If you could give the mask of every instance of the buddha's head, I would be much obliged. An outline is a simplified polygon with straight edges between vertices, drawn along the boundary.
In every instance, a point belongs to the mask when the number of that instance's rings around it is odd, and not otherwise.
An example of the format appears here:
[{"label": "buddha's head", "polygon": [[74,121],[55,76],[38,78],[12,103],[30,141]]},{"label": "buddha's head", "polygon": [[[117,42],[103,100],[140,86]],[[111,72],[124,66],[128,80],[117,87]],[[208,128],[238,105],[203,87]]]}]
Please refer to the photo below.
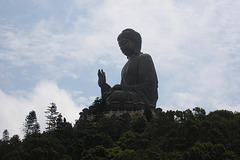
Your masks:
[{"label": "buddha's head", "polygon": [[137,54],[139,54],[141,50],[141,46],[142,42],[141,35],[137,32],[132,29],[124,29],[121,34],[117,37],[118,43],[120,48],[123,53],[124,54],[129,58],[134,55]]}]

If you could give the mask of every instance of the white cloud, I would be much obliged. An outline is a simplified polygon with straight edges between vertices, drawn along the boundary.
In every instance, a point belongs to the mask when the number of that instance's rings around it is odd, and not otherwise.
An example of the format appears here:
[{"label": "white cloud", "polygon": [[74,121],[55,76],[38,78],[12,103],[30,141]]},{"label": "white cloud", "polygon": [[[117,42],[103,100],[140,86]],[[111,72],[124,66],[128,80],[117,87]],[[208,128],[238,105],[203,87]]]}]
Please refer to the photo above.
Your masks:
[{"label": "white cloud", "polygon": [[78,97],[76,101],[77,103],[78,101],[79,105],[80,103],[82,108],[87,108],[93,103],[96,98],[95,96],[92,96],[88,97]]},{"label": "white cloud", "polygon": [[[240,97],[240,77],[239,73],[240,67],[240,57],[239,53],[240,49],[240,1],[235,0],[231,1],[226,0],[194,1],[165,1],[149,0],[148,2],[141,0],[116,1],[106,0],[101,2],[95,1],[76,1],[72,4],[68,4],[65,11],[67,15],[62,16],[60,21],[56,6],[51,13],[51,5],[46,5],[50,18],[42,17],[39,19],[26,30],[22,28],[10,26],[5,22],[0,29],[0,62],[5,62],[7,65],[0,65],[3,69],[0,68],[1,73],[0,78],[13,77],[11,68],[25,66],[28,71],[32,65],[39,67],[39,70],[24,72],[23,76],[39,81],[41,80],[43,76],[58,82],[62,78],[67,77],[84,80],[85,84],[87,80],[89,85],[82,85],[85,92],[92,83],[93,71],[95,76],[98,68],[112,71],[106,73],[109,81],[116,80],[110,75],[117,75],[110,72],[119,72],[126,59],[120,52],[117,45],[116,38],[123,29],[130,27],[140,32],[143,38],[143,51],[152,55],[156,68],[159,80],[159,106],[176,106],[176,108],[192,107],[199,106],[211,110],[223,107],[239,111]],[[21,98],[13,97],[2,91],[2,95],[9,99],[13,99],[14,102],[22,101],[26,105],[26,97],[32,102],[35,97],[28,95]],[[84,97],[82,93],[76,101],[84,106],[93,99]],[[49,99],[44,106],[48,105],[52,100]],[[63,87],[67,88],[68,82]],[[59,89],[56,85],[55,90]],[[44,4],[38,6],[44,7]],[[36,87],[32,94],[34,95]]]},{"label": "white cloud", "polygon": [[[50,106],[51,101],[52,102],[56,103],[58,112],[62,113],[63,117],[66,117],[67,121],[73,124],[75,123],[75,120],[79,118],[79,114],[83,107],[78,107],[83,105],[79,104],[76,104],[75,100],[73,99],[71,94],[64,90],[58,87],[55,83],[47,81],[43,81],[35,87],[33,91],[29,92],[19,92],[12,94],[7,94],[0,90],[0,99],[1,103],[0,114],[0,121],[2,122],[0,126],[0,130],[8,129],[11,135],[16,134],[22,135],[20,131],[20,128],[29,112],[33,110],[36,111],[37,117],[41,127],[41,131],[45,130],[46,124],[45,125],[46,120],[44,112],[47,110],[47,106]],[[84,103],[87,104],[87,102]]]}]

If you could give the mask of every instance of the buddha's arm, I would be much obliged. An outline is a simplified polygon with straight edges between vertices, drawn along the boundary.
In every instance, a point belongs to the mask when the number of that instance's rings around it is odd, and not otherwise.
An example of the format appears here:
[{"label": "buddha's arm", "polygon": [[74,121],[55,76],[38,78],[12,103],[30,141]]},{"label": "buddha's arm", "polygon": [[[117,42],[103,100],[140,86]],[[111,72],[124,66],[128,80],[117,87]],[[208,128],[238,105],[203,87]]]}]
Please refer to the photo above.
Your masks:
[{"label": "buddha's arm", "polygon": [[128,85],[124,86],[129,90],[133,89],[144,89],[148,88],[148,89],[156,87],[157,83],[157,78],[155,69],[154,64],[150,55],[146,54],[142,54],[140,60],[139,59],[138,72],[137,81],[136,85]]},{"label": "buddha's arm", "polygon": [[152,86],[157,87],[155,86],[158,82],[157,77],[153,61],[150,55],[146,54],[143,54],[140,60],[138,70],[138,83],[141,84],[147,85],[149,87],[154,87]]},{"label": "buddha's arm", "polygon": [[102,69],[100,70],[99,68],[98,73],[98,84],[101,89],[101,93],[103,97],[104,92],[106,92],[110,91],[111,87],[110,85],[106,83],[106,77],[105,73]]}]

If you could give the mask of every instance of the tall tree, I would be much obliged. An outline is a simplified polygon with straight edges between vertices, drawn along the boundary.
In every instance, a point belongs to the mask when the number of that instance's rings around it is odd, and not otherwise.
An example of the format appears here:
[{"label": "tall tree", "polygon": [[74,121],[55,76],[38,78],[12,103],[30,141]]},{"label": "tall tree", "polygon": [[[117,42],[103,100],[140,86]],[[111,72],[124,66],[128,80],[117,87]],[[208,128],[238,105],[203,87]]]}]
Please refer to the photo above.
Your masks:
[{"label": "tall tree", "polygon": [[5,129],[3,133],[2,141],[3,140],[4,141],[8,141],[9,139],[9,133],[7,129]]},{"label": "tall tree", "polygon": [[51,106],[48,106],[48,108],[46,112],[44,112],[48,115],[46,115],[47,119],[46,122],[47,120],[46,124],[49,126],[47,127],[46,128],[47,131],[51,131],[55,129],[57,126],[57,121],[58,115],[57,108],[56,104],[52,102],[51,104],[50,102]]},{"label": "tall tree", "polygon": [[25,134],[25,136],[36,133],[39,133],[40,131],[40,126],[38,122],[37,123],[37,118],[36,113],[33,109],[32,111],[30,111],[28,115],[27,115],[25,119],[24,126],[23,130]]},{"label": "tall tree", "polygon": [[57,127],[55,128],[59,129],[63,127],[63,124],[61,112],[59,115],[58,113],[58,116],[56,120],[57,123]]}]

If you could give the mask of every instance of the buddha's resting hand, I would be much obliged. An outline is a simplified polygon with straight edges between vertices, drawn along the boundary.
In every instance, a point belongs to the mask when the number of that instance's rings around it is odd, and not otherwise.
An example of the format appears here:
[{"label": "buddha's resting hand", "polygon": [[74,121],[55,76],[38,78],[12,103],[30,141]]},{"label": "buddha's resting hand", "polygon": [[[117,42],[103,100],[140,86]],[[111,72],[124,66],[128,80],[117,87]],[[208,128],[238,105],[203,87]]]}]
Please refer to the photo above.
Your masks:
[{"label": "buddha's resting hand", "polygon": [[103,69],[100,70],[99,68],[98,73],[98,84],[100,88],[101,86],[101,88],[106,85],[106,76],[104,71],[103,70]]},{"label": "buddha's resting hand", "polygon": [[117,84],[115,85],[111,88],[112,91],[117,90],[122,90],[123,89],[121,85]]}]

